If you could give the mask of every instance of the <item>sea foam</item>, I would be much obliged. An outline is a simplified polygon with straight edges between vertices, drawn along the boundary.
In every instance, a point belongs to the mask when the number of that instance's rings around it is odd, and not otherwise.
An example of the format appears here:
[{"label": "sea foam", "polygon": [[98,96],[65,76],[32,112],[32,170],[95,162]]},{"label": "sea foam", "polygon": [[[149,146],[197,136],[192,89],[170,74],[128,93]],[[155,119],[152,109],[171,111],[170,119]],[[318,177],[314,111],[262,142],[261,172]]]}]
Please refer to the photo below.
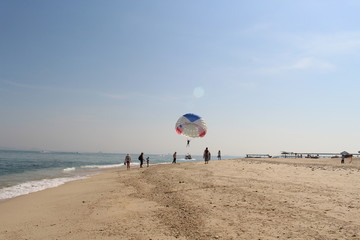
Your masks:
[{"label": "sea foam", "polygon": [[123,164],[113,164],[111,165],[91,165],[81,166],[81,168],[90,169],[102,169],[117,168],[123,166]]},{"label": "sea foam", "polygon": [[63,172],[70,172],[75,171],[75,167],[69,167],[71,168],[67,168],[63,169]]},{"label": "sea foam", "polygon": [[51,188],[59,186],[67,182],[85,178],[87,178],[83,176],[81,177],[79,176],[75,177],[56,178],[52,179],[45,179],[37,181],[31,181],[23,183],[13,186],[0,189],[0,200],[3,200],[16,197],[22,195],[28,194],[34,192],[40,191],[49,188]]}]

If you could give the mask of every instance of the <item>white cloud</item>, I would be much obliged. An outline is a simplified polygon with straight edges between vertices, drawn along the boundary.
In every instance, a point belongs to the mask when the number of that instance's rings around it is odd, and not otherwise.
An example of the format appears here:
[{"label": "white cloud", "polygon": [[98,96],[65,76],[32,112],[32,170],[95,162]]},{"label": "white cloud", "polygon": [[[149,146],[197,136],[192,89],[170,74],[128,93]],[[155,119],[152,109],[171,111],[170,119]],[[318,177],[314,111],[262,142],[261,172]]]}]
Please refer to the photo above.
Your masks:
[{"label": "white cloud", "polygon": [[287,34],[281,37],[290,43],[301,51],[303,55],[318,56],[332,56],[337,55],[350,54],[354,52],[360,50],[360,32],[337,32],[339,33],[319,34],[306,34],[300,33],[287,35]]},{"label": "white cloud", "polygon": [[8,85],[22,88],[29,89],[46,90],[47,90],[50,88],[46,86],[34,85],[27,84],[15,82],[15,81],[4,80],[1,82],[3,82]]},{"label": "white cloud", "polygon": [[272,26],[273,28],[272,24],[268,23],[257,23],[259,24],[254,24],[247,28],[243,31],[241,32],[244,34],[251,34],[262,33],[262,32],[271,30]]},{"label": "white cloud", "polygon": [[25,89],[40,90],[45,90],[49,91],[53,90],[60,91],[58,90],[68,93],[84,94],[82,93],[96,95],[112,99],[126,99],[130,97],[128,95],[120,94],[113,94],[101,92],[95,92],[87,90],[79,89],[75,89],[57,88],[49,86],[45,86],[28,84],[21,83],[13,81],[5,80],[1,81],[10,86],[12,86]]},{"label": "white cloud", "polygon": [[266,55],[262,57],[257,56],[258,62],[261,66],[259,72],[263,74],[277,74],[290,71],[334,71],[337,67],[333,62],[338,62],[351,55],[359,54],[360,48],[360,32],[355,31],[353,32],[342,32],[318,34],[310,33],[283,33],[276,35],[283,47],[281,52],[276,54]]},{"label": "white cloud", "polygon": [[67,119],[63,119],[69,122],[80,123],[95,123],[99,121],[97,120],[96,120],[94,116],[88,115],[79,115],[75,116],[72,116]]},{"label": "white cloud", "polygon": [[126,99],[129,97],[126,95],[120,94],[116,94],[102,93],[98,93],[98,95],[108,98],[113,99]]},{"label": "white cloud", "polygon": [[305,57],[307,58],[301,58],[291,63],[273,67],[265,68],[263,68],[260,72],[267,74],[277,74],[285,72],[294,71],[330,71],[336,69],[335,65],[322,60],[310,57]]},{"label": "white cloud", "polygon": [[318,59],[310,58],[301,58],[303,59],[299,59],[295,64],[288,66],[288,69],[294,69],[303,70],[310,69],[327,70],[331,70],[335,68],[335,65],[329,63]]}]

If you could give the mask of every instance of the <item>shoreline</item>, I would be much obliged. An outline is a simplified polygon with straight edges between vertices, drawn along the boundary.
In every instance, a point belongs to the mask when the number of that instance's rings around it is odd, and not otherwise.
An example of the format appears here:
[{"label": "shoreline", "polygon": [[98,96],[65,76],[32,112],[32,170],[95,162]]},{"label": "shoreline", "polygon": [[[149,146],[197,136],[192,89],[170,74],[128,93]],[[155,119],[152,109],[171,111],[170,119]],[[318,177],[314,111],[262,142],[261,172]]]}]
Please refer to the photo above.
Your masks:
[{"label": "shoreline", "polygon": [[[124,154],[90,154],[68,153],[58,152],[60,153],[48,153],[16,151],[0,151],[1,158],[0,163],[4,168],[0,169],[0,201],[37,191],[58,186],[66,182],[87,176],[106,169],[119,168],[123,167]],[[149,154],[151,165],[166,163],[171,163],[170,156],[162,154],[160,155]],[[179,162],[197,161],[197,154],[194,159],[186,159],[178,158]],[[140,164],[137,159],[133,159],[132,165],[136,167]]]},{"label": "shoreline", "polygon": [[202,162],[193,162],[177,164],[161,164],[143,168],[132,168],[129,172],[125,169],[111,169],[85,179],[73,181],[60,186],[6,200],[0,203],[0,239],[138,239],[142,240],[189,239],[336,239],[360,239],[358,232],[360,225],[360,192],[357,187],[360,183],[360,159],[354,159],[352,163],[340,164],[340,159],[287,159],[252,159],[212,160],[207,166]]}]

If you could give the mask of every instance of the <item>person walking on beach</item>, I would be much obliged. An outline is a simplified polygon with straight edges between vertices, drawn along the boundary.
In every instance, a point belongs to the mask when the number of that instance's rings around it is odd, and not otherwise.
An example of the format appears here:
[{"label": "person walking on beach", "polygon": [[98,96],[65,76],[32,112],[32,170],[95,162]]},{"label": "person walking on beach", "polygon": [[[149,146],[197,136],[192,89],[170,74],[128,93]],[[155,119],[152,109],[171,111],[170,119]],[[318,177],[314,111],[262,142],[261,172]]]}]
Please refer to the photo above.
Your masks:
[{"label": "person walking on beach", "polygon": [[130,169],[131,157],[128,153],[125,158],[124,165],[128,166],[127,167],[127,171],[128,170]]},{"label": "person walking on beach", "polygon": [[138,158],[138,159],[140,162],[140,168],[144,167],[143,166],[144,159],[143,152],[142,152]]},{"label": "person walking on beach", "polygon": [[206,149],[204,151],[203,157],[206,165],[207,163],[208,165],[208,161],[209,161],[211,157],[211,153],[209,151],[207,146]]},{"label": "person walking on beach", "polygon": [[146,158],[147,167],[149,167],[149,157]]},{"label": "person walking on beach", "polygon": [[218,160],[221,160],[221,151],[219,149],[218,153],[218,157],[217,155]]},{"label": "person walking on beach", "polygon": [[173,162],[171,163],[176,164],[176,157],[177,153],[176,151],[173,155]]}]

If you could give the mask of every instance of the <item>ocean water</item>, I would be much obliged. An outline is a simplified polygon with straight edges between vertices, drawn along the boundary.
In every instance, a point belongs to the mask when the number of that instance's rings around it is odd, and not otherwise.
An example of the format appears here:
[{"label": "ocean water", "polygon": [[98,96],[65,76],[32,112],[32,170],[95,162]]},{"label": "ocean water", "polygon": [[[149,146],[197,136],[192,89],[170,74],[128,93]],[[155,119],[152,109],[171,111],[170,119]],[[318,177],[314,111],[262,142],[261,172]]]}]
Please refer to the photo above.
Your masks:
[{"label": "ocean water", "polygon": [[[67,182],[88,177],[105,169],[114,168],[124,168],[123,162],[126,154],[104,153],[89,153],[67,152],[28,151],[0,150],[0,201],[7,199],[61,185]],[[150,157],[150,164],[164,164],[172,162],[172,154],[160,155],[150,154],[148,155],[144,154],[144,157]],[[198,161],[202,160],[202,156],[193,156],[193,160],[185,160],[184,156],[178,155],[177,162],[181,162]],[[131,154],[132,160],[132,167],[139,167],[138,157],[139,153],[135,154]]]}]

